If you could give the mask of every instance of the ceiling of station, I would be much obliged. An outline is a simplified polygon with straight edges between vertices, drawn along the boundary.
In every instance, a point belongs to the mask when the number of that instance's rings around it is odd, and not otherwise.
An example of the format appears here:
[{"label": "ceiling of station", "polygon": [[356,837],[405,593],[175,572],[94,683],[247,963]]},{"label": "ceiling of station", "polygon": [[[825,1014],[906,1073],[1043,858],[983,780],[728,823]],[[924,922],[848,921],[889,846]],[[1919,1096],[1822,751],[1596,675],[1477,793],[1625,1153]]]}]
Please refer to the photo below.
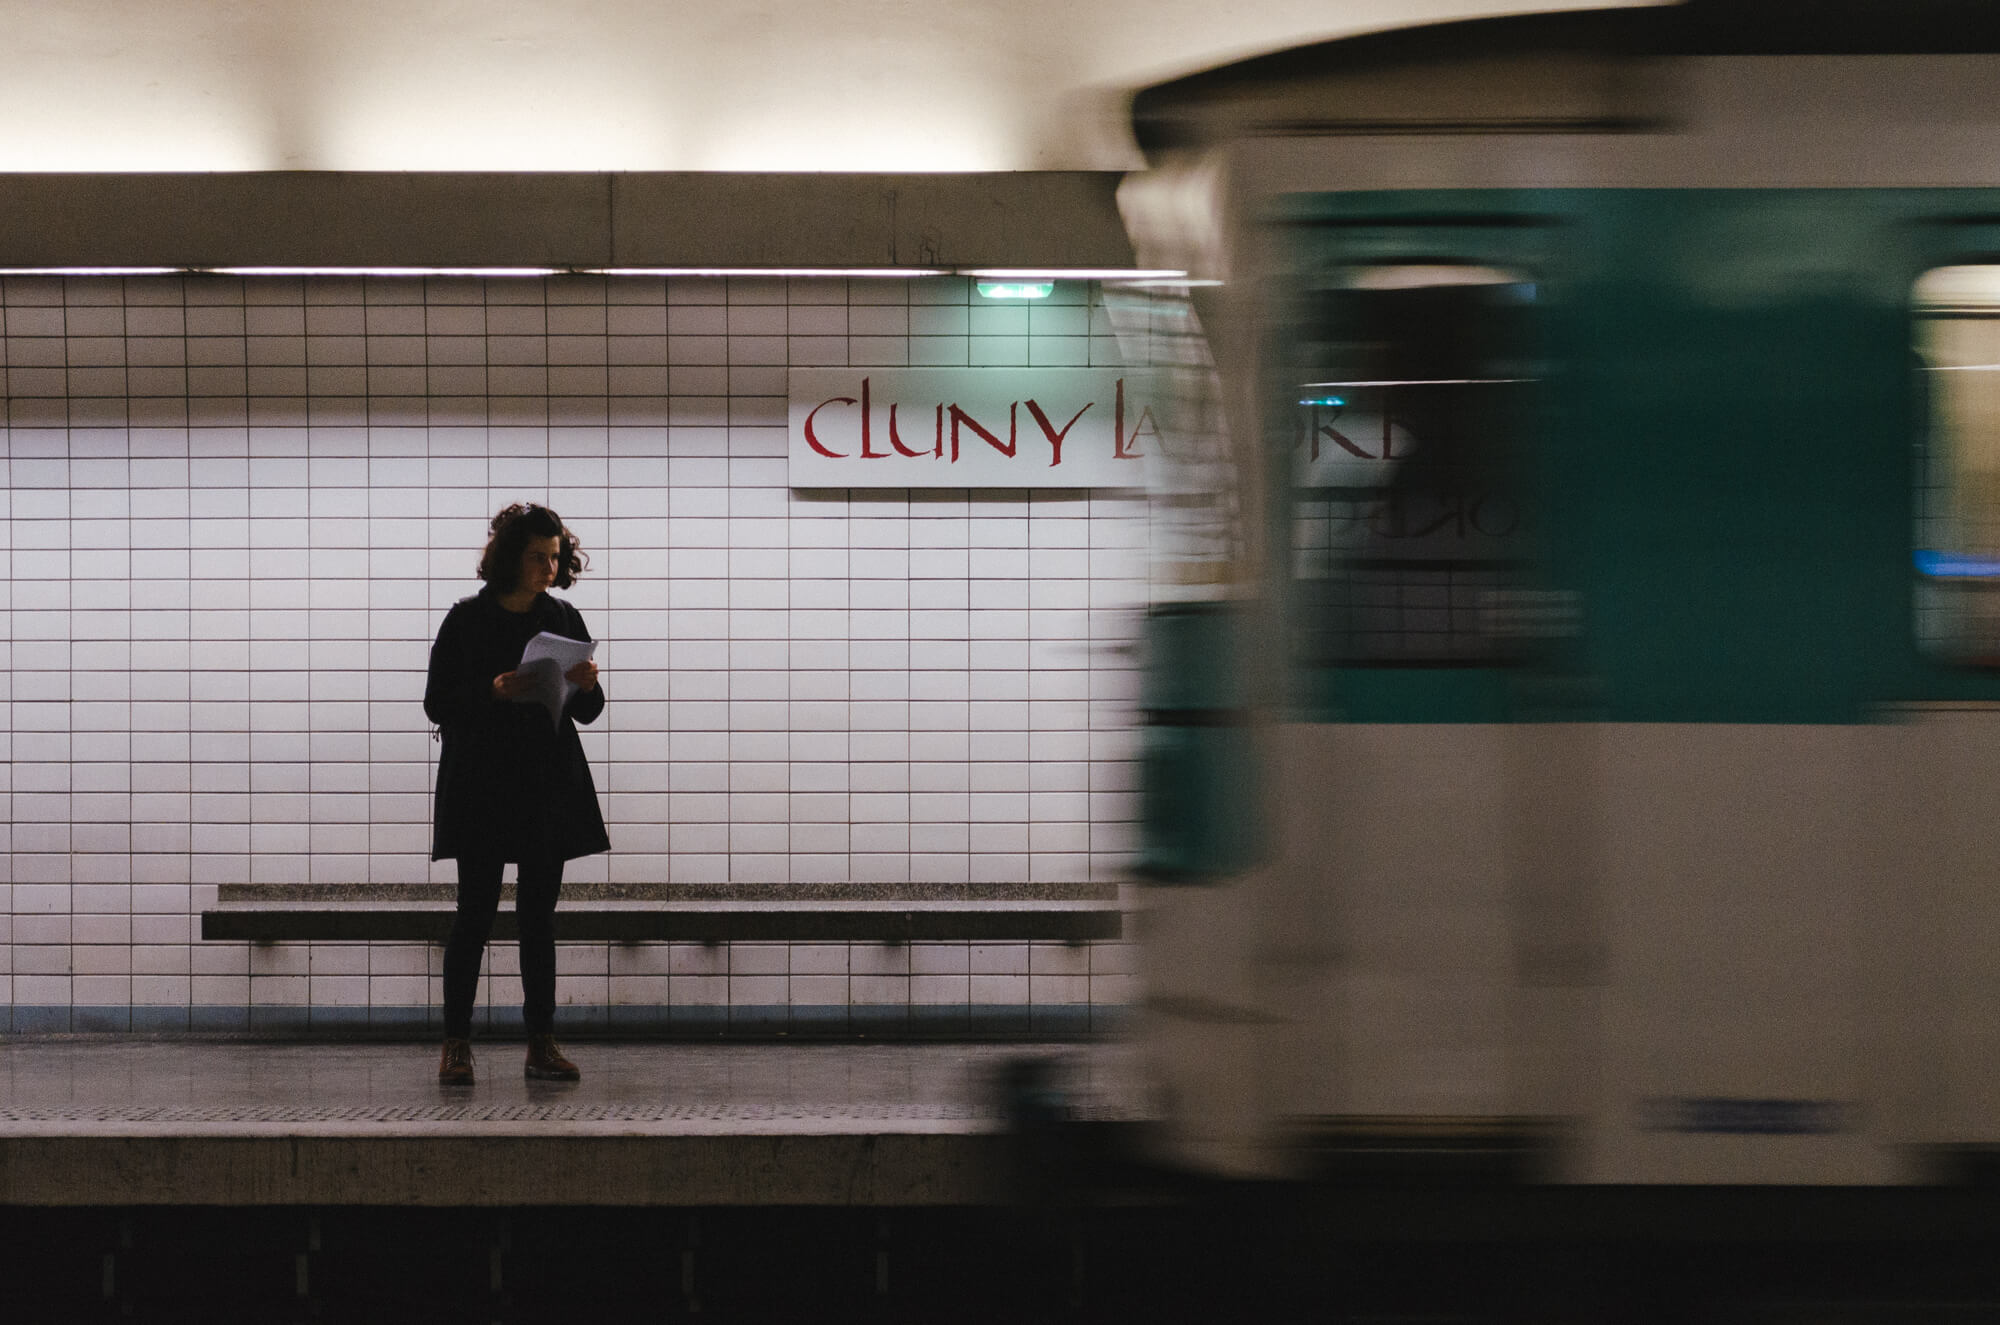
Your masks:
[{"label": "ceiling of station", "polygon": [[1127,168],[1138,163],[1123,112],[1131,88],[1255,53],[1381,27],[1528,10],[1598,7],[1642,0],[1242,0],[658,0],[65,0],[0,0],[0,21],[10,36],[0,86],[0,172],[343,170],[366,171],[987,171]]}]

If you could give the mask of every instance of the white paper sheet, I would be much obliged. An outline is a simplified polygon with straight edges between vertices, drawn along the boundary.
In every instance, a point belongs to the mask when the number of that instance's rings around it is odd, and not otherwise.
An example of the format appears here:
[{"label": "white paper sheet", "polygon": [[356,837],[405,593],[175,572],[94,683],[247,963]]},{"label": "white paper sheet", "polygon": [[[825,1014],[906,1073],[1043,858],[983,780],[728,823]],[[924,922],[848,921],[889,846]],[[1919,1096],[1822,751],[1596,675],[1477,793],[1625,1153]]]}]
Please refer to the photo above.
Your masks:
[{"label": "white paper sheet", "polygon": [[565,673],[578,663],[594,658],[596,642],[575,640],[542,631],[528,642],[516,672],[519,677],[528,682],[529,688],[515,697],[515,702],[539,703],[549,711],[553,723],[559,724],[566,705],[579,688],[567,680]]}]

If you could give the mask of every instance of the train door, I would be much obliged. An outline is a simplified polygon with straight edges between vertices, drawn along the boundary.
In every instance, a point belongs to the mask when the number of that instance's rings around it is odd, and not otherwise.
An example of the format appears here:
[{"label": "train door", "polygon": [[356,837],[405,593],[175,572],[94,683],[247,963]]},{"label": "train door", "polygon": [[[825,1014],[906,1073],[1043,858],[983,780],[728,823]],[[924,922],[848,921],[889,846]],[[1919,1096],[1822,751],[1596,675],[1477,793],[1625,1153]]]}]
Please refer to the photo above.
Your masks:
[{"label": "train door", "polygon": [[1920,225],[1906,289],[1914,373],[1908,636],[1916,642],[1916,663],[1894,695],[1899,756],[1894,792],[1905,834],[1900,843],[1906,865],[1884,883],[1882,939],[1896,946],[1898,982],[1887,990],[1909,1032],[1884,1046],[1886,1120],[1901,1140],[1969,1155],[1991,1155],[2000,1144],[2000,857],[2000,819],[1993,806],[2000,789],[2000,227],[1955,221]]},{"label": "train door", "polygon": [[1991,988],[1963,931],[1991,926],[1992,829],[1975,786],[1993,784],[1990,677],[1921,643],[1925,630],[1943,627],[1924,568],[1954,574],[1923,529],[1921,418],[1926,380],[1971,376],[1916,367],[1926,318],[1913,310],[1913,281],[1936,260],[1912,259],[1910,210],[1963,204],[1879,190],[1608,191],[1592,200],[1609,241],[1580,403],[1595,433],[1576,559],[1591,616],[1589,669],[1606,696],[1597,750],[1596,815],[1605,962],[1598,1080],[1581,1176],[1612,1182],[1871,1183],[1908,1177],[1908,1145],[1943,1126],[1938,1028],[1957,1018],[1971,1047],[1991,1044],[1937,977],[1948,958],[1958,989]]},{"label": "train door", "polygon": [[1575,625],[1573,598],[1553,579],[1544,473],[1551,301],[1566,224],[1509,196],[1333,195],[1293,199],[1250,227],[1260,276],[1233,283],[1232,358],[1212,372],[1221,398],[1256,397],[1233,421],[1240,590],[1229,598],[1155,608],[1150,624],[1145,868],[1158,880],[1139,919],[1148,995],[1143,1029],[1169,1093],[1175,1154],[1225,1172],[1299,1172],[1361,1133],[1432,1134],[1448,1147],[1570,1109],[1588,1047],[1587,870],[1580,863],[1589,778],[1556,676]]},{"label": "train door", "polygon": [[1581,1110],[1593,1041],[1591,734],[1577,723],[1588,697],[1568,681],[1580,615],[1561,571],[1563,533],[1548,471],[1560,389],[1548,366],[1563,357],[1562,287],[1586,237],[1575,223],[1509,195],[1458,196],[1354,195],[1307,205],[1289,231],[1293,257],[1267,388],[1275,486],[1288,491],[1271,544],[1288,549],[1272,594],[1283,601],[1292,687],[1287,717],[1274,736],[1274,873],[1296,943],[1278,969],[1296,981],[1303,1044],[1291,1056],[1290,1111],[1338,1136],[1361,1126],[1482,1135]]}]

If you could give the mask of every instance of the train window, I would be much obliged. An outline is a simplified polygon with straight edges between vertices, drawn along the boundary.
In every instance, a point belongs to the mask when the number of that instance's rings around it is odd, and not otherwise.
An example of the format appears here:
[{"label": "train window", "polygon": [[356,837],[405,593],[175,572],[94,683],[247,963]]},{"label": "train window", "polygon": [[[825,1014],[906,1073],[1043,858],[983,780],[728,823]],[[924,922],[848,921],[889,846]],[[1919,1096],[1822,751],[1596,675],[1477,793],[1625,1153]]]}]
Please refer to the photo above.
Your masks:
[{"label": "train window", "polygon": [[1535,284],[1519,272],[1467,264],[1403,263],[1338,269],[1306,295],[1295,363],[1298,420],[1293,466],[1293,572],[1302,601],[1300,642],[1311,666],[1493,666],[1506,660],[1521,631],[1495,622],[1520,610],[1524,512],[1520,470],[1522,426],[1533,381]]},{"label": "train window", "polygon": [[1919,279],[1914,288],[1916,350],[1926,387],[1924,442],[1917,471],[1916,633],[1926,652],[1945,661],[1989,667],[2000,666],[2000,265],[1961,265],[1934,269]]}]

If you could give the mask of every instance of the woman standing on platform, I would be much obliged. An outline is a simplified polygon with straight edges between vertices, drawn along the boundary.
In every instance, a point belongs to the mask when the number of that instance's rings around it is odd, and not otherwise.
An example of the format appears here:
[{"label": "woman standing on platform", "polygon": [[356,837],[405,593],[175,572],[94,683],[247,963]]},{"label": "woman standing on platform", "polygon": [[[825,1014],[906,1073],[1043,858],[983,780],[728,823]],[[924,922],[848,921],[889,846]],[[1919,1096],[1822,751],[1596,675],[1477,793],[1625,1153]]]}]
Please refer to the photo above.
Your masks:
[{"label": "woman standing on platform", "polygon": [[458,861],[456,914],[444,954],[444,1045],[438,1074],[441,1084],[468,1085],[474,1081],[471,1023],[483,954],[498,906],[503,865],[518,865],[517,904],[524,1020],[529,1034],[525,1073],[533,1079],[575,1081],[581,1075],[554,1038],[555,964],[553,917],[566,860],[608,850],[609,845],[591,774],[574,724],[592,722],[606,705],[594,661],[578,661],[563,674],[576,689],[558,715],[530,698],[535,682],[517,670],[528,642],[542,632],[584,642],[591,638],[576,608],[545,590],[569,587],[588,565],[575,537],[556,513],[537,504],[514,504],[497,513],[477,569],[485,588],[449,609],[431,651],[424,707],[443,739],[436,786],[432,859]]}]

